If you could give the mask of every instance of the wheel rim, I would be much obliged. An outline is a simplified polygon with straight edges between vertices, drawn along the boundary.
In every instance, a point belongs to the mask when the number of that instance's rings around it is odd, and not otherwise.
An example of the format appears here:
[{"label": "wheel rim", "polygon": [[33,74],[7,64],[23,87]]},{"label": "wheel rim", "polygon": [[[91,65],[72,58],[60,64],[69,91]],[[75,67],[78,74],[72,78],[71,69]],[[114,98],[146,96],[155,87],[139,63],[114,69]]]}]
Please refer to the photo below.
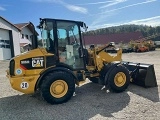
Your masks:
[{"label": "wheel rim", "polygon": [[123,72],[119,72],[115,75],[114,80],[114,82],[116,86],[121,87],[126,83],[126,76]]},{"label": "wheel rim", "polygon": [[64,94],[65,96],[68,90],[68,87],[67,83],[63,80],[57,80],[51,84],[50,88],[50,92],[52,96],[56,98],[60,98],[64,96]]}]

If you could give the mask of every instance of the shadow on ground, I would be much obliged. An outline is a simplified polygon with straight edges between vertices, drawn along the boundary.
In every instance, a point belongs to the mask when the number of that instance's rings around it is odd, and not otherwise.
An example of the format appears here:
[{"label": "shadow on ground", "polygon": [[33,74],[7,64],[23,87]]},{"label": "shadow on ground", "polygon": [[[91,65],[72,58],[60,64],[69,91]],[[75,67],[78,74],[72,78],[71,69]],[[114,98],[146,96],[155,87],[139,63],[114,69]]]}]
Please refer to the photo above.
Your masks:
[{"label": "shadow on ground", "polygon": [[147,99],[152,101],[153,102],[159,102],[160,101],[158,88],[160,87],[145,88],[140,86],[138,86],[134,84],[130,84],[128,91],[129,91],[135,94]]},{"label": "shadow on ground", "polygon": [[89,84],[86,84],[81,87],[76,88],[76,96],[72,97],[73,98],[66,103],[57,105],[51,105],[42,100],[40,97],[36,96],[27,95],[23,95],[19,96],[20,95],[3,98],[0,99],[0,107],[1,111],[0,113],[1,119],[10,119],[14,120],[21,119],[25,120],[26,119],[32,119],[37,120],[35,119],[42,120],[58,119],[73,120],[82,120],[91,118],[99,114],[106,117],[112,117],[112,113],[114,113],[120,111],[126,107],[130,101],[130,96],[126,93],[128,92],[116,93],[108,93],[104,90],[100,90],[102,86],[92,83],[87,83]]}]

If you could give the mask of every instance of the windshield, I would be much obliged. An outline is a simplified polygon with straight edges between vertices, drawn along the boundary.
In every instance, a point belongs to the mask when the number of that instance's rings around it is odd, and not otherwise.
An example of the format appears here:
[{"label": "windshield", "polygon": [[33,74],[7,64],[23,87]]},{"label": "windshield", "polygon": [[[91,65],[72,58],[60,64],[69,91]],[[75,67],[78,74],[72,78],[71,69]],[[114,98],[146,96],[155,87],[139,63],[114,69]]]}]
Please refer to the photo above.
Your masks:
[{"label": "windshield", "polygon": [[51,22],[46,22],[48,23],[44,22],[42,26],[41,37],[42,35],[42,44],[44,49],[45,47],[47,51],[55,51],[53,49],[55,48],[51,46],[54,46],[54,42],[53,27],[53,23]]},{"label": "windshield", "polygon": [[76,44],[80,44],[79,35],[79,29],[77,24],[76,23],[68,22],[58,21],[57,24],[57,28],[58,40],[59,46],[61,46],[65,47],[67,45],[65,44],[71,45]]}]

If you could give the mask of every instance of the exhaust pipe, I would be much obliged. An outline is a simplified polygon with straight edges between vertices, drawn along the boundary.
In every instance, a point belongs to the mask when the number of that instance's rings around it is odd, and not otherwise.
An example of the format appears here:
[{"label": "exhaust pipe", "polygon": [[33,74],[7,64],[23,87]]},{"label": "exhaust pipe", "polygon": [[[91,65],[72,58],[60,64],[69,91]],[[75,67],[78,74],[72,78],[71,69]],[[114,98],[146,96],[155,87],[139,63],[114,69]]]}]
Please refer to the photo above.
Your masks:
[{"label": "exhaust pipe", "polygon": [[122,62],[123,65],[129,70],[131,78],[131,82],[140,86],[142,86],[146,88],[149,87],[157,87],[156,75],[155,74],[154,65],[152,64],[137,63],[129,62]]}]

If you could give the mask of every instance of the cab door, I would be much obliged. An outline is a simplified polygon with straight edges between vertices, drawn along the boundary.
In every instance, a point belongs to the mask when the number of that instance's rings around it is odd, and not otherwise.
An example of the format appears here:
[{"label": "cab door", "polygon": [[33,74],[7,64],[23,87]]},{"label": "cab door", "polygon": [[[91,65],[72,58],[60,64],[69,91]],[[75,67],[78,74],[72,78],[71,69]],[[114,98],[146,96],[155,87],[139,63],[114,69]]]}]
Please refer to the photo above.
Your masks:
[{"label": "cab door", "polygon": [[80,40],[80,36],[79,27],[76,23],[72,22],[61,21],[57,21],[57,29],[58,45],[59,61],[68,65],[74,69],[84,69],[85,66],[84,63],[82,48],[82,46]]}]

